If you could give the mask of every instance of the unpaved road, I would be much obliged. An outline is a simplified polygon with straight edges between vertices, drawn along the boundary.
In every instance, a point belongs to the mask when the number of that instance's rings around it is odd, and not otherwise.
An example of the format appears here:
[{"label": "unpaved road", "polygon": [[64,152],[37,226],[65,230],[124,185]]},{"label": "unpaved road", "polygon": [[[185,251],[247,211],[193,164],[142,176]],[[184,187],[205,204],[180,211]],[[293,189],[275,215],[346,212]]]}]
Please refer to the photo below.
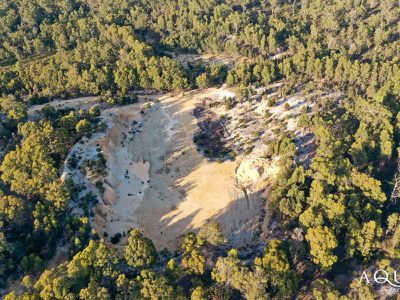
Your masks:
[{"label": "unpaved road", "polygon": [[99,103],[100,101],[99,97],[93,97],[85,97],[75,98],[67,100],[55,100],[51,102],[45,104],[35,105],[31,106],[28,110],[28,115],[30,118],[34,118],[38,116],[42,109],[48,106],[54,107],[56,110],[69,108],[77,110],[82,109],[87,109]]}]

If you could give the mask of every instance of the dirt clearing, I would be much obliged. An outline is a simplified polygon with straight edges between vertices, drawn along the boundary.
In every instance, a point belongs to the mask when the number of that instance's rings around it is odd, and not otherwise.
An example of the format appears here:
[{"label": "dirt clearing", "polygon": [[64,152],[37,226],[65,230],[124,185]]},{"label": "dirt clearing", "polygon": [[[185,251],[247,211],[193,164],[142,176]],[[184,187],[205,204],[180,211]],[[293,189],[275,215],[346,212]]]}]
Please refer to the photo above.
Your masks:
[{"label": "dirt clearing", "polygon": [[209,160],[198,150],[193,138],[198,126],[194,111],[195,107],[205,99],[218,101],[225,97],[234,97],[233,93],[226,89],[216,88],[176,95],[164,95],[148,97],[142,96],[138,104],[107,110],[102,113],[103,122],[109,124],[109,128],[104,135],[97,135],[76,146],[85,160],[84,154],[96,154],[99,148],[107,161],[107,175],[103,177],[85,178],[76,171],[69,177],[79,179],[97,195],[95,183],[101,180],[105,190],[99,203],[94,210],[93,224],[100,236],[108,240],[121,233],[122,238],[120,244],[124,243],[126,233],[132,228],[138,228],[153,240],[158,249],[166,248],[177,249],[183,236],[189,231],[195,231],[211,218],[220,222],[227,237],[233,246],[242,246],[251,243],[258,225],[258,213],[262,209],[261,194],[264,190],[246,191],[235,176],[240,159],[218,162]]}]

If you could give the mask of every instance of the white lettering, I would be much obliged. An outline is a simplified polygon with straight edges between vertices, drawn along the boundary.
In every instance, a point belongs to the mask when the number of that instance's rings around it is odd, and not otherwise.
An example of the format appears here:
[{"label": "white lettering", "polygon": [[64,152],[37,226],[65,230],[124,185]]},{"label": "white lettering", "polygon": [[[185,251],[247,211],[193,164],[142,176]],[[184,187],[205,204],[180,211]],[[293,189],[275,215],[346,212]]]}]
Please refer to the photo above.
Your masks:
[{"label": "white lettering", "polygon": [[398,282],[397,274],[397,270],[395,271],[394,272],[394,276],[393,274],[394,279],[394,283],[395,282],[398,284],[400,284],[399,280]]},{"label": "white lettering", "polygon": [[[387,282],[389,282],[389,277],[388,273],[384,270],[377,270],[376,272],[375,270],[374,276],[374,280],[376,283],[383,284]],[[385,277],[379,276],[378,278],[379,273],[381,273],[385,274]]]},{"label": "white lettering", "polygon": [[366,272],[367,271],[363,271],[363,272],[360,278],[360,282],[358,283],[362,283],[363,279],[365,279],[365,282],[368,284],[370,284],[370,281]]},{"label": "white lettering", "polygon": [[[400,278],[397,277],[397,271],[393,271],[393,281],[392,283],[391,278],[388,272],[384,270],[380,269],[374,272],[373,279],[373,283],[380,284],[380,285],[387,284],[397,288],[400,288]],[[368,276],[367,271],[363,271],[360,277],[359,283],[361,284],[362,283],[371,284],[371,280]]]}]

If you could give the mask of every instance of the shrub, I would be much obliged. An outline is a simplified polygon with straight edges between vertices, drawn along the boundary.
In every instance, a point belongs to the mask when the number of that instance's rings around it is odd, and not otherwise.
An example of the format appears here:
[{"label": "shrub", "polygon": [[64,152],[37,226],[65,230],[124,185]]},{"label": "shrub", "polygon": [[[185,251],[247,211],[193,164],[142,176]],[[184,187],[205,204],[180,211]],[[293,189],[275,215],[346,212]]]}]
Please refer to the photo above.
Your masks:
[{"label": "shrub", "polygon": [[303,115],[299,117],[297,124],[297,126],[302,127],[308,127],[312,125],[312,117],[309,115]]},{"label": "shrub", "polygon": [[260,136],[260,132],[259,131],[256,131],[252,132],[252,137],[255,138],[259,138]]},{"label": "shrub", "polygon": [[69,167],[72,169],[76,169],[78,165],[78,160],[74,154],[72,155],[71,156],[68,161]]},{"label": "shrub", "polygon": [[118,244],[120,241],[122,236],[121,233],[117,233],[110,239],[111,243],[116,244]]},{"label": "shrub", "polygon": [[291,107],[289,103],[286,102],[284,105],[284,109],[287,111],[290,110]]},{"label": "shrub", "polygon": [[102,181],[97,181],[95,184],[96,188],[98,189],[101,194],[104,194],[105,190],[104,185]]},{"label": "shrub", "polygon": [[265,110],[264,113],[264,117],[265,119],[269,119],[273,114],[268,110]]},{"label": "shrub", "polygon": [[233,106],[233,101],[231,97],[225,97],[225,106],[226,110],[230,110]]},{"label": "shrub", "polygon": [[268,106],[272,107],[275,106],[278,100],[278,97],[276,96],[271,96],[268,100]]}]

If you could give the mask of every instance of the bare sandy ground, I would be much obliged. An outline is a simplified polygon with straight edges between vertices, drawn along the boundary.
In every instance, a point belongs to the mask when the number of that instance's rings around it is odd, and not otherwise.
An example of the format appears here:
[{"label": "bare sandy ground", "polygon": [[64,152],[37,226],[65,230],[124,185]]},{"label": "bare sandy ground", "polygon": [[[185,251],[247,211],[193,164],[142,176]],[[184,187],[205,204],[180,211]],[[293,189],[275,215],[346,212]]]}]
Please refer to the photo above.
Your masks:
[{"label": "bare sandy ground", "polygon": [[[279,157],[271,159],[264,155],[267,147],[265,143],[275,137],[271,130],[280,122],[287,121],[287,129],[300,136],[301,129],[297,128],[297,118],[306,101],[301,93],[280,100],[274,107],[268,107],[259,95],[245,102],[239,101],[233,109],[226,110],[223,97],[235,97],[234,91],[223,87],[198,90],[177,94],[144,94],[139,96],[140,103],[121,107],[115,107],[101,111],[101,119],[109,128],[104,132],[95,134],[89,139],[85,139],[73,147],[70,154],[80,157],[80,165],[86,160],[95,160],[100,150],[107,161],[107,175],[102,177],[85,174],[81,169],[71,170],[65,165],[66,178],[71,178],[80,185],[85,187],[81,196],[90,191],[101,201],[94,209],[94,216],[91,221],[98,234],[108,242],[116,234],[122,234],[121,246],[126,240],[126,233],[133,228],[138,228],[151,238],[158,249],[178,249],[183,237],[190,231],[197,231],[207,220],[214,219],[219,222],[230,244],[235,247],[243,247],[257,241],[259,235],[266,235],[265,226],[266,219],[265,202],[268,197],[268,186],[279,171],[278,164]],[[198,104],[204,105],[206,99],[215,114],[221,116],[226,115],[231,121],[227,124],[230,146],[241,148],[235,161],[226,160],[222,162],[211,161],[202,155],[193,141],[194,133],[199,130],[198,121],[192,112]],[[266,110],[270,111],[275,121],[269,124],[265,124],[263,116]],[[100,180],[104,183],[105,191],[102,196],[94,184]],[[79,202],[72,209],[79,214]],[[290,109],[284,109],[284,103],[289,103]],[[249,147],[253,147],[250,152],[246,151]]]},{"label": "bare sandy ground", "polygon": [[246,59],[238,55],[233,57],[231,56],[233,55],[223,54],[201,54],[203,55],[195,54],[177,54],[169,53],[172,54],[174,58],[181,62],[182,65],[187,66],[189,62],[190,63],[197,62],[202,62],[206,64],[223,65],[227,66],[228,68],[232,68],[239,62]]},{"label": "bare sandy ground", "polygon": [[83,109],[87,109],[96,104],[100,101],[99,97],[79,97],[81,98],[77,98],[66,100],[61,99],[59,100],[55,100],[51,102],[45,104],[35,105],[31,106],[28,110],[28,116],[31,118],[37,117],[41,110],[47,106],[50,106],[56,108],[54,109],[59,109],[72,108],[76,110]]},{"label": "bare sandy ground", "polygon": [[218,100],[235,94],[225,89],[214,88],[185,94],[160,96],[151,106],[141,104],[120,108],[115,114],[112,127],[107,136],[101,143],[103,151],[107,160],[108,174],[104,180],[106,191],[103,197],[103,202],[96,207],[95,226],[101,236],[106,232],[109,238],[118,233],[125,233],[132,228],[139,228],[154,241],[157,248],[177,249],[180,244],[181,239],[188,231],[197,230],[210,219],[215,219],[220,222],[227,237],[233,245],[242,246],[251,243],[258,221],[257,216],[261,208],[259,191],[245,191],[236,178],[237,161],[211,162],[198,152],[193,140],[193,135],[197,129],[197,122],[193,114],[194,107],[206,98]]}]

